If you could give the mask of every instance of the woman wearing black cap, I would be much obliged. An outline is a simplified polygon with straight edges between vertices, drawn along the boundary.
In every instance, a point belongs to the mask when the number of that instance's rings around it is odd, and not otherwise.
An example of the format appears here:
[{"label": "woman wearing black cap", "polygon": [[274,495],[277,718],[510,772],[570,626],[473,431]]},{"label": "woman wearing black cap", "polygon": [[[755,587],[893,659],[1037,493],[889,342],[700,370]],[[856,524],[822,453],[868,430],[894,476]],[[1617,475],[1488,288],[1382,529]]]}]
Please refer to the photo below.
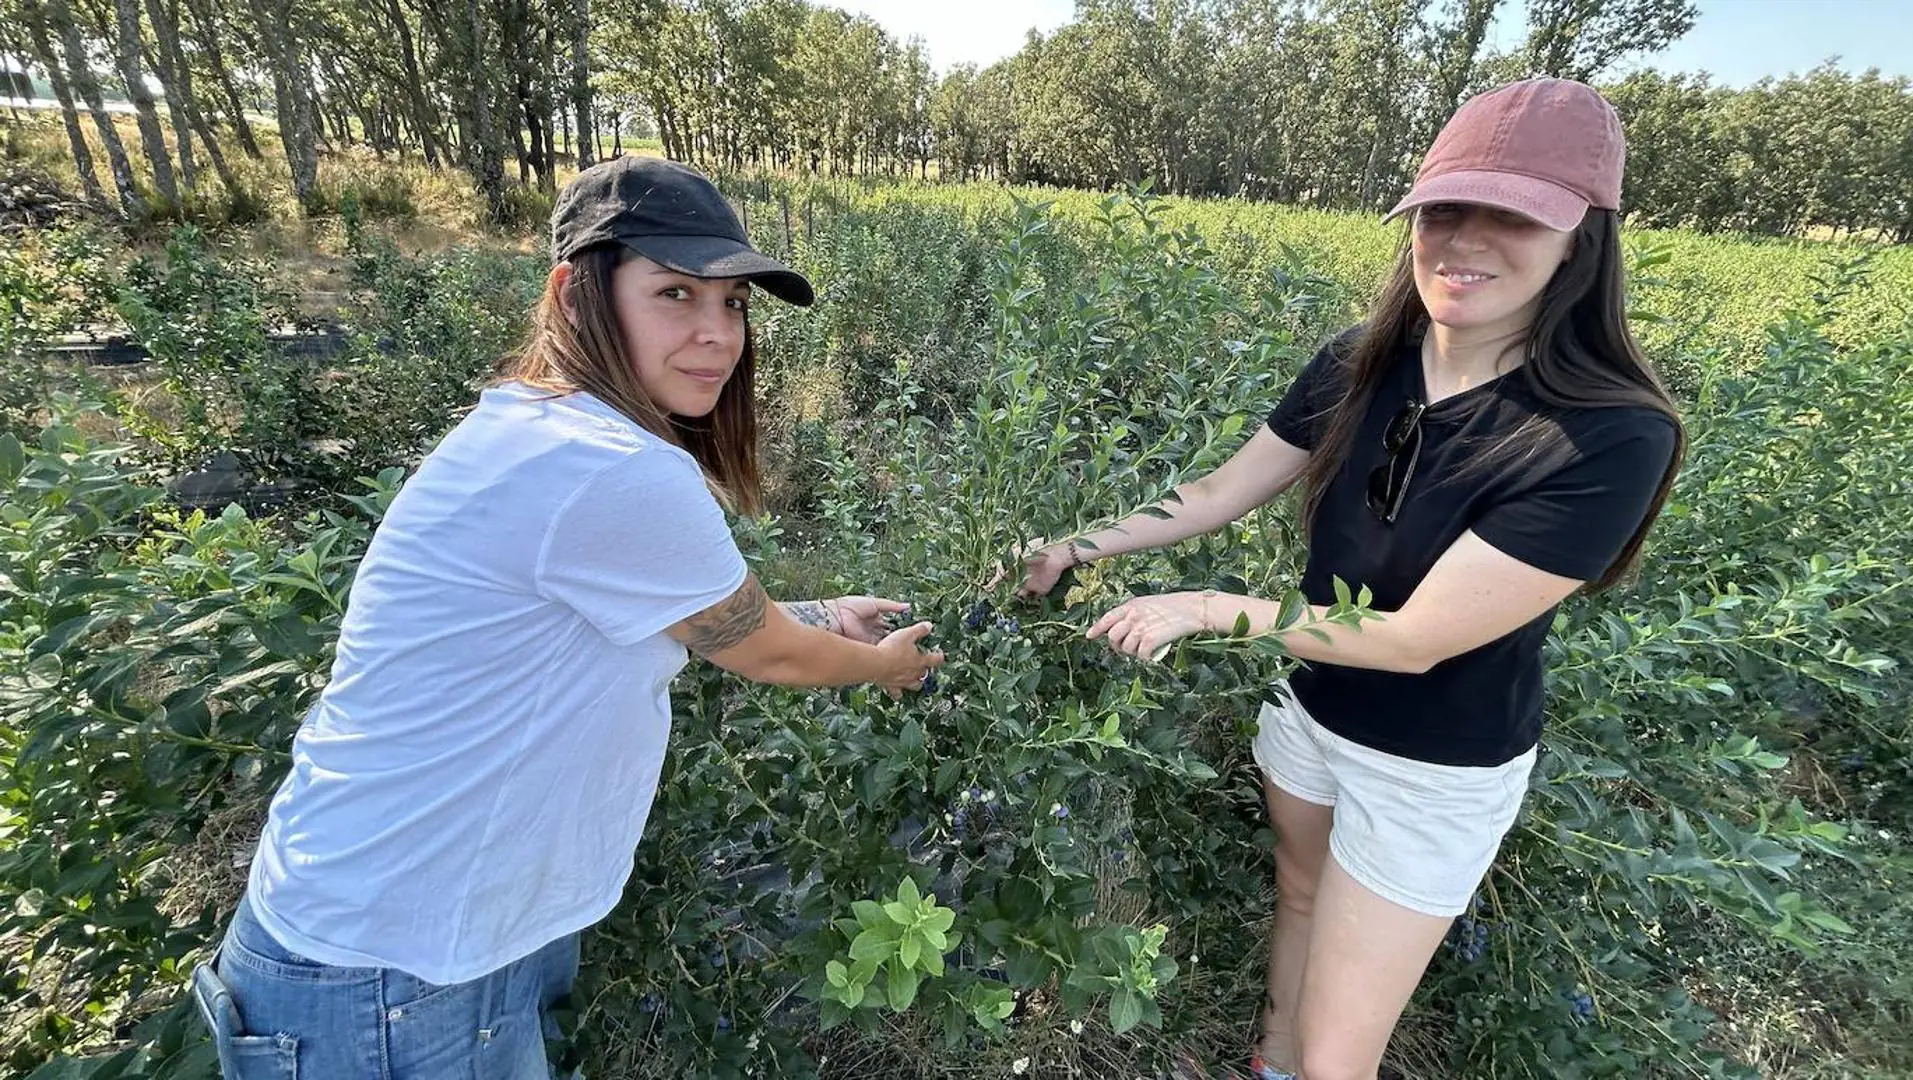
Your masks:
[{"label": "woman wearing black cap", "polygon": [[814,298],[804,277],[754,250],[723,198],[702,175],[659,159],[623,158],[584,171],[561,194],[553,219],[554,265],[525,346],[470,414],[429,455],[389,508],[354,581],[330,682],[293,742],[291,770],[273,800],[240,907],[213,963],[195,971],[193,992],[213,1029],[227,1080],[270,1077],[547,1078],[544,1011],[568,989],[577,967],[577,932],[609,913],[621,894],[658,780],[670,724],[668,685],[691,651],[753,681],[809,686],[876,683],[893,693],[917,688],[942,655],[919,650],[928,622],[885,634],[882,618],[907,606],[868,597],[772,604],[733,544],[721,506],[754,511],[759,499],[748,310],[754,286],[800,306]]}]

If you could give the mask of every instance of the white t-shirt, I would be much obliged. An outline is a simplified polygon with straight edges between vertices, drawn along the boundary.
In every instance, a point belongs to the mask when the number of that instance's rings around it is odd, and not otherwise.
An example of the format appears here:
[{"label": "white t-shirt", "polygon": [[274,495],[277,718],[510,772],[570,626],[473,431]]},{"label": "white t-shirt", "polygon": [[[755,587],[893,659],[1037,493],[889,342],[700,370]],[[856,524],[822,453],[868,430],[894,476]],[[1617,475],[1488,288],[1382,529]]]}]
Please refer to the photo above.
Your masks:
[{"label": "white t-shirt", "polygon": [[669,683],[688,658],[665,628],[731,595],[744,580],[747,568],[694,459],[586,394],[557,397],[516,384],[486,390],[477,408],[430,454],[391,505],[356,574],[328,688],[295,737],[290,773],[276,794],[250,875],[249,892],[260,922],[291,951],[331,965],[395,967],[435,984],[461,982],[489,973],[605,916],[621,896],[657,785],[670,726]]}]

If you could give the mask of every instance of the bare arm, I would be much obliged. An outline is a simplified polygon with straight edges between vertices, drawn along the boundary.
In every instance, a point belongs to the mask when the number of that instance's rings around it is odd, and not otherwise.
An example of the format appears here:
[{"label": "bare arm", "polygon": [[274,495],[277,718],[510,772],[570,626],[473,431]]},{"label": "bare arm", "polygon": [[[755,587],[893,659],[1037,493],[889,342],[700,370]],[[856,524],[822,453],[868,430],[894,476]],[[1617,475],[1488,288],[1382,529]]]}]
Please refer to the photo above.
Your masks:
[{"label": "bare arm", "polygon": [[669,628],[669,634],[693,652],[728,671],[753,681],[783,685],[826,687],[872,682],[893,690],[919,688],[923,676],[942,663],[942,653],[920,651],[916,645],[930,630],[927,622],[893,632],[877,645],[865,644],[793,618],[782,606],[772,602],[752,574],[731,596]]},{"label": "bare arm", "polygon": [[[1282,440],[1264,425],[1227,462],[1201,478],[1176,488],[1176,499],[1165,500],[1159,508],[1167,517],[1145,512],[1134,513],[1110,526],[1076,537],[1076,555],[1082,562],[1164,546],[1213,531],[1240,518],[1289,488],[1308,465],[1309,452]],[[1066,540],[1047,545],[1027,558],[1024,594],[1046,593],[1071,562]]]},{"label": "bare arm", "polygon": [[1224,593],[1205,599],[1198,592],[1135,598],[1105,615],[1090,631],[1090,637],[1107,636],[1113,648],[1139,656],[1152,656],[1180,637],[1204,631],[1227,631],[1243,613],[1254,630],[1278,633],[1291,653],[1301,659],[1400,673],[1422,673],[1442,662],[1505,636],[1541,615],[1573,593],[1583,582],[1542,571],[1498,550],[1471,532],[1464,533],[1440,558],[1402,608],[1356,627],[1323,624],[1313,628],[1327,640],[1301,626],[1277,631],[1278,602]]},{"label": "bare arm", "polygon": [[776,603],[789,618],[806,626],[816,627],[832,633],[840,633],[840,624],[837,618],[832,614],[830,601],[810,600],[808,601],[787,601]]}]

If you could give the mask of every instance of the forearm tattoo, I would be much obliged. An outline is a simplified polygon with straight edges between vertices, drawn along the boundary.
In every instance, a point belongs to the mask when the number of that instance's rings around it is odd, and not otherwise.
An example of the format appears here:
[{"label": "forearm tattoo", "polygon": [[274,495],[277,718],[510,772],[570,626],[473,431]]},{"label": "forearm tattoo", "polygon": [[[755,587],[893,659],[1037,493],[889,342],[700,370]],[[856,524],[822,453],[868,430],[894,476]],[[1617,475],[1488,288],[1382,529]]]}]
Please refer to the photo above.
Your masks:
[{"label": "forearm tattoo", "polygon": [[730,597],[685,620],[683,624],[688,633],[683,642],[689,650],[705,657],[735,647],[764,625],[770,599],[753,573]]},{"label": "forearm tattoo", "polygon": [[802,624],[835,632],[837,627],[826,606],[822,601],[797,601],[795,602],[781,602],[779,605],[789,617]]}]

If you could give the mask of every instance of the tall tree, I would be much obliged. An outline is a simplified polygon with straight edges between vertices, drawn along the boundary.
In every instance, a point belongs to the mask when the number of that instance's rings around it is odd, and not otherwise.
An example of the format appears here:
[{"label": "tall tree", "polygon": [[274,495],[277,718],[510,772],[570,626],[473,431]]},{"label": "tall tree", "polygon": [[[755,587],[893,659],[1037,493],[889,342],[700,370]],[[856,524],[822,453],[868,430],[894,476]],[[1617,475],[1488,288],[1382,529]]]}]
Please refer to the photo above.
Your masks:
[{"label": "tall tree", "polygon": [[1659,51],[1691,30],[1699,13],[1694,0],[1529,0],[1529,34],[1526,47],[1526,60],[1532,73],[1591,82],[1624,56]]},{"label": "tall tree", "polygon": [[202,52],[222,93],[228,117],[244,153],[254,160],[262,159],[262,152],[245,114],[244,104],[230,70],[225,62],[220,40],[221,24],[215,19],[210,0],[188,0],[188,10],[193,16],[192,39]]},{"label": "tall tree", "polygon": [[571,106],[576,116],[576,166],[582,171],[593,163],[593,149],[591,133],[595,132],[589,59],[590,0],[572,0],[571,13],[570,86]]},{"label": "tall tree", "polygon": [[[165,96],[179,157],[180,179],[189,193],[197,188],[197,171],[192,139],[197,132],[206,141],[192,118],[198,110],[192,96],[192,87],[189,66],[185,64],[177,31],[177,3],[169,10],[165,0],[146,0],[147,16],[153,30],[153,47],[148,51]],[[229,190],[232,182],[222,160],[216,166]],[[217,156],[217,149],[208,143],[209,156]]]},{"label": "tall tree", "polygon": [[45,12],[39,0],[23,0],[21,15],[29,34],[37,62],[47,74],[49,82],[59,103],[64,127],[85,198],[95,206],[106,206],[106,198],[95,171],[94,161],[81,126],[66,71],[49,33]]},{"label": "tall tree", "polygon": [[303,58],[303,49],[296,29],[264,0],[250,0],[255,28],[264,47],[273,84],[282,144],[292,175],[296,197],[303,208],[314,209],[317,192],[317,137],[315,131],[316,117],[310,90],[311,73]]},{"label": "tall tree", "polygon": [[105,104],[99,84],[90,66],[83,38],[67,0],[45,0],[44,8],[50,30],[56,35],[62,46],[69,80],[87,106],[107,156],[122,212],[128,216],[143,217],[147,211],[145,200],[138,192],[131,163]]},{"label": "tall tree", "polygon": [[158,114],[155,100],[143,74],[141,59],[143,50],[141,19],[138,0],[113,0],[116,25],[110,35],[119,72],[129,99],[134,106],[143,149],[153,173],[155,188],[164,205],[176,208],[182,205],[179,187]]}]

